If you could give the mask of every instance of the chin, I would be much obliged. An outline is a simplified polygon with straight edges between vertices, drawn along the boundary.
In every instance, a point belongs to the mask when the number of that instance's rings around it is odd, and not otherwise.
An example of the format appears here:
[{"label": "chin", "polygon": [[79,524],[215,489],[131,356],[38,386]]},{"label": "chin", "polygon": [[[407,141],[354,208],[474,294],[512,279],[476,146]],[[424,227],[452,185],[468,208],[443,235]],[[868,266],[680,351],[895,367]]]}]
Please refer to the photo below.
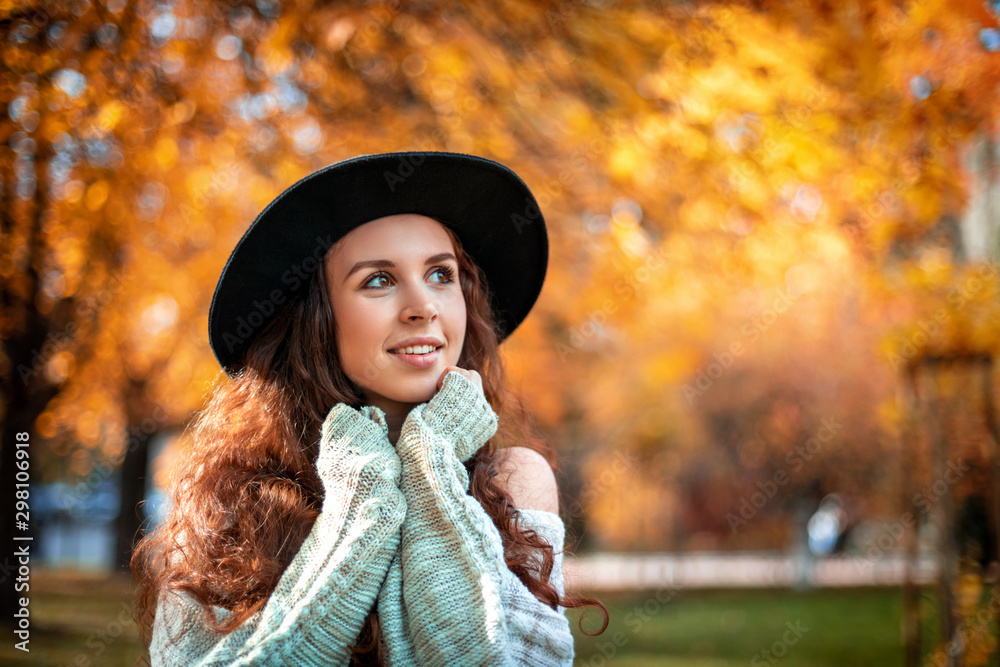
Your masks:
[{"label": "chin", "polygon": [[421,403],[425,403],[431,400],[436,392],[436,377],[426,383],[426,386],[419,386],[405,392],[405,397],[401,402],[417,404]]},{"label": "chin", "polygon": [[430,373],[427,379],[422,381],[413,381],[397,384],[391,388],[383,388],[383,392],[373,388],[368,391],[372,394],[380,395],[389,400],[398,403],[415,405],[428,402],[436,392],[436,386],[437,374],[430,378]]}]

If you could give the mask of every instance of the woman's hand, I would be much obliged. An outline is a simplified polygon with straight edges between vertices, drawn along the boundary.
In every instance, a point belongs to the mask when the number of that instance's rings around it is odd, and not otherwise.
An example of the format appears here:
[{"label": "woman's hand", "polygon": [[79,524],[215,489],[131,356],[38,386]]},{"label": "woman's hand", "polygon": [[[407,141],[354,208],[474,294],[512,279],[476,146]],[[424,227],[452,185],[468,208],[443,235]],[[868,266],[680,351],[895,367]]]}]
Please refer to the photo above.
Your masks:
[{"label": "woman's hand", "polygon": [[481,394],[483,393],[483,389],[481,377],[477,371],[463,369],[457,366],[450,366],[445,368],[437,382],[437,391],[440,391],[444,381],[444,379],[448,372],[455,371],[469,379],[478,389]]},{"label": "woman's hand", "polygon": [[[436,393],[427,403],[414,406],[404,420],[396,446],[405,469],[408,460],[412,462],[425,456],[430,450],[452,450],[445,444],[452,443],[454,454],[462,464],[475,454],[497,431],[498,419],[484,394],[482,380],[478,372],[454,366],[445,368],[438,379]],[[451,372],[461,375],[464,379],[446,379]]]}]

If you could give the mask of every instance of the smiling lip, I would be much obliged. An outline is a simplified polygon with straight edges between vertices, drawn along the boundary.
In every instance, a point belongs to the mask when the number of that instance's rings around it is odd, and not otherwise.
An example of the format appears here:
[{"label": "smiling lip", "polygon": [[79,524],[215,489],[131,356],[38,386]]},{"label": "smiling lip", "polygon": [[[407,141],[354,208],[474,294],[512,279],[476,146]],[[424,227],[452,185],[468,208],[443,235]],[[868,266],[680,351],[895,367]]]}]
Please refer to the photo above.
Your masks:
[{"label": "smiling lip", "polygon": [[437,338],[431,337],[414,337],[402,341],[393,345],[389,350],[401,349],[406,347],[422,345],[429,345],[438,348],[443,346],[443,342]]},{"label": "smiling lip", "polygon": [[440,347],[429,353],[425,354],[412,354],[390,353],[391,356],[416,368],[421,369],[431,368],[437,361],[440,355]]}]

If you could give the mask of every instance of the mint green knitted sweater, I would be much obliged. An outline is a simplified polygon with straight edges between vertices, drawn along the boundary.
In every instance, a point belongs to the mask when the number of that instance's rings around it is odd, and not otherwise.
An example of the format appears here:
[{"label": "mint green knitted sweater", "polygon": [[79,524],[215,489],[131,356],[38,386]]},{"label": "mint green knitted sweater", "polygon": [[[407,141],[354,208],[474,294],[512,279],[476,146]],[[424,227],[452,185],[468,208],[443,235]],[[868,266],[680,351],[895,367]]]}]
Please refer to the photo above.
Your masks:
[{"label": "mint green knitted sweater", "polygon": [[[150,648],[151,665],[346,665],[368,612],[376,605],[380,620],[382,649],[389,665],[572,665],[573,639],[563,607],[554,610],[537,599],[505,565],[500,534],[477,500],[468,494],[469,479],[463,463],[473,456],[496,431],[497,417],[479,389],[460,373],[449,372],[439,392],[429,402],[414,407],[405,420],[395,449],[389,441],[385,414],[373,405],[356,410],[342,403],[332,408],[322,426],[317,469],[326,490],[321,514],[262,609],[230,633],[217,634],[204,627],[202,608],[185,592],[164,592],[158,603]],[[520,510],[521,525],[532,529],[553,546],[555,562],[550,581],[563,595],[562,556],[564,526],[557,515],[545,511]],[[213,606],[218,619],[230,612]]]}]

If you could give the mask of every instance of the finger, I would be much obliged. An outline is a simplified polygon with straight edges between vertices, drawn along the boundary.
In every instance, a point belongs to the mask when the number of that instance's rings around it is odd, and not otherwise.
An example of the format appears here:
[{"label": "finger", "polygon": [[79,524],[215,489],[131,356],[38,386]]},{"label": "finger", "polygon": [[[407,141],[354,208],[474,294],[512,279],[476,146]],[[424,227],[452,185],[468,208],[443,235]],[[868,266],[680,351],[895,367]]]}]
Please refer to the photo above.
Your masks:
[{"label": "finger", "polygon": [[444,380],[447,374],[452,371],[462,372],[462,369],[456,366],[447,366],[443,371],[439,377],[437,381],[437,389],[439,392],[443,384]]},{"label": "finger", "polygon": [[443,385],[444,379],[448,373],[454,371],[462,375],[474,383],[482,393],[482,381],[477,371],[464,369],[457,366],[449,366],[444,369],[437,382],[437,389],[439,392]]},{"label": "finger", "polygon": [[475,370],[467,371],[467,376],[476,386],[479,390],[480,393],[483,393],[483,388],[482,379],[479,373]]}]

